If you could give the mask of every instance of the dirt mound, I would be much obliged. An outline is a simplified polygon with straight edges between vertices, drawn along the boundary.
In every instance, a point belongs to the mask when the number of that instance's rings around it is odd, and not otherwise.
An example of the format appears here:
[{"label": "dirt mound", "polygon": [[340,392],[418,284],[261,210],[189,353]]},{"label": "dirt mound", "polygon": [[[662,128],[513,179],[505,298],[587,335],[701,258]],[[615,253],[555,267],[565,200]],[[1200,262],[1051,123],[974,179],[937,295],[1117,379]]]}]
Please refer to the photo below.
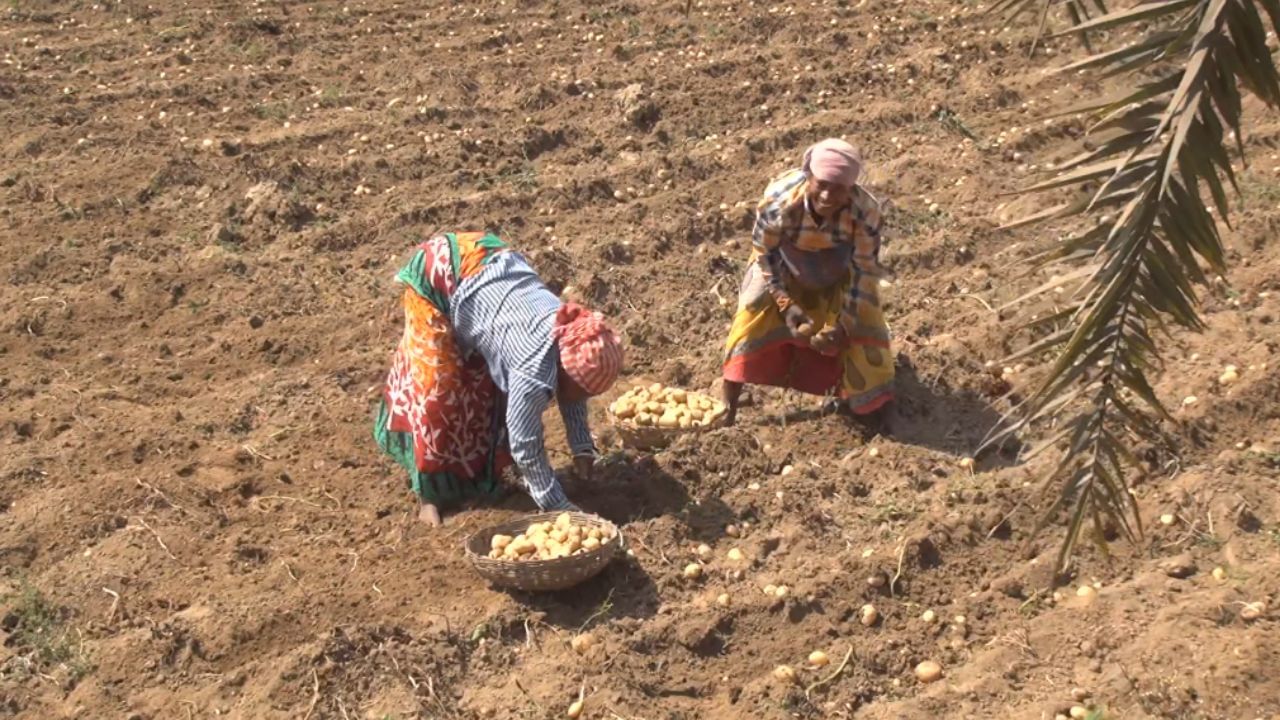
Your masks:
[{"label": "dirt mound", "polygon": [[[998,308],[1045,278],[1022,278],[1019,263],[1051,236],[994,229],[1045,201],[1004,195],[1081,149],[1082,118],[1044,119],[1082,96],[1113,89],[1085,75],[1045,80],[1041,70],[1083,50],[1050,40],[1029,60],[1030,28],[1004,27],[974,7],[920,0],[780,5],[753,3],[399,3],[371,0],[341,4],[12,3],[1,12],[0,269],[0,717],[535,718],[558,716],[582,692],[588,718],[1054,718],[1078,705],[1105,709],[1107,719],[1280,717],[1275,608],[1280,601],[1280,384],[1275,373],[1280,292],[1274,148],[1280,125],[1260,117],[1246,137],[1254,163],[1239,173],[1243,209],[1226,237],[1235,271],[1203,291],[1209,330],[1174,338],[1158,391],[1178,411],[1181,459],[1137,448],[1151,466],[1136,488],[1148,537],[1109,559],[1087,548],[1067,588],[1045,591],[1060,529],[1032,538],[1035,468],[1015,465],[1017,447],[959,465],[1039,369],[992,365],[1020,342]],[[655,455],[618,450],[602,414],[594,425],[608,452],[597,483],[569,485],[575,500],[623,525],[634,555],[574,591],[541,596],[495,592],[469,571],[460,547],[468,532],[532,507],[518,492],[496,508],[461,512],[439,533],[415,525],[403,479],[369,441],[370,414],[401,322],[391,278],[412,243],[438,229],[492,228],[518,246],[553,285],[606,311],[627,336],[630,376],[711,389],[746,256],[754,205],[769,176],[794,164],[807,143],[831,134],[858,142],[889,213],[885,259],[894,270],[890,315],[900,355],[901,417],[892,437],[879,437],[797,395],[755,388],[741,427],[684,439]],[[701,543],[713,548],[700,581],[680,575]],[[912,670],[925,659],[941,664],[943,680],[923,686]],[[794,685],[773,676],[780,663],[797,669]],[[1238,382],[1218,384],[1225,365],[1238,367]],[[584,654],[570,645],[583,632],[595,640]],[[806,666],[817,648],[831,663]]]}]

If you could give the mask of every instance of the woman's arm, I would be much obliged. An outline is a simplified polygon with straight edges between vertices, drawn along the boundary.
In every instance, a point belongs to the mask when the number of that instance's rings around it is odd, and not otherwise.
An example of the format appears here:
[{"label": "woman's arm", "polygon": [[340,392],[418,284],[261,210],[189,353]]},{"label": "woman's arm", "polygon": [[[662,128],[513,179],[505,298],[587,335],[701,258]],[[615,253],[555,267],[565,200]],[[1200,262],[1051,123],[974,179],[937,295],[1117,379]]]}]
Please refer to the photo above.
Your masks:
[{"label": "woman's arm", "polygon": [[879,259],[883,218],[877,201],[863,191],[864,197],[857,198],[854,207],[854,222],[852,264],[852,280],[850,289],[844,300],[840,324],[847,337],[854,335],[859,324],[859,305],[865,301],[874,302],[878,308],[879,281],[884,272]]},{"label": "woman's arm", "polygon": [[756,261],[767,289],[780,309],[785,310],[790,304],[790,299],[782,281],[781,228],[781,208],[775,198],[766,197],[759,205],[752,237],[753,248],[757,255]]},{"label": "woman's arm", "polygon": [[571,505],[554,473],[546,453],[542,415],[550,401],[551,391],[540,385],[523,380],[519,375],[509,377],[509,390],[506,419],[511,452],[531,496],[542,510],[557,510],[568,509]]},{"label": "woman's arm", "polygon": [[598,453],[591,434],[589,423],[587,401],[583,400],[572,403],[558,403],[566,431],[569,446],[574,457],[585,456],[595,457]]},{"label": "woman's arm", "polygon": [[579,480],[591,481],[594,477],[594,467],[598,454],[590,431],[586,399],[576,402],[559,404],[569,446],[573,455],[574,472]]}]

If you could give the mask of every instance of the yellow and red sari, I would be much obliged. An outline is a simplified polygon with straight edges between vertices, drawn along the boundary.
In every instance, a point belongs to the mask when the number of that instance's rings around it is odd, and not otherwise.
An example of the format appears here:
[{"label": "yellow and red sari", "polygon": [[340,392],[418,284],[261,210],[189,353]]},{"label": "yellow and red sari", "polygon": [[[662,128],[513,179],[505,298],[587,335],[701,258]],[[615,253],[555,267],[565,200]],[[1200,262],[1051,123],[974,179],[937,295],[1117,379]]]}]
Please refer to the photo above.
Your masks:
[{"label": "yellow and red sari", "polygon": [[[728,381],[790,388],[817,395],[832,395],[845,399],[856,414],[872,413],[893,399],[894,360],[890,347],[890,333],[880,305],[879,281],[883,274],[879,261],[881,215],[878,202],[862,187],[855,187],[850,206],[825,223],[812,215],[805,199],[806,173],[796,169],[773,180],[759,206],[752,253],[726,346],[723,376]],[[783,307],[796,304],[815,322],[815,332],[839,324],[847,338],[843,346],[826,353],[814,349],[806,338],[795,335],[783,319]]]}]

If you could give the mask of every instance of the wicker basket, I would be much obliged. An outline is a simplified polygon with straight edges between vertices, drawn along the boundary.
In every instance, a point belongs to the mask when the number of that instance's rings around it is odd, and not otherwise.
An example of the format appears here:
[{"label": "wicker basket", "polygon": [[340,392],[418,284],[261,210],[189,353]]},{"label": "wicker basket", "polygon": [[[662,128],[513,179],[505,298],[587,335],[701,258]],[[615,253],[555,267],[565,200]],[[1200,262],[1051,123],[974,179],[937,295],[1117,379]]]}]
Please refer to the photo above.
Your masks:
[{"label": "wicker basket", "polygon": [[497,586],[535,592],[562,590],[579,584],[597,575],[625,548],[625,540],[617,526],[597,516],[578,512],[569,513],[575,525],[612,530],[616,538],[597,549],[562,558],[547,560],[516,561],[490,558],[491,540],[495,534],[518,535],[534,523],[553,521],[562,513],[553,512],[530,515],[523,518],[483,529],[470,536],[465,543],[466,556],[480,575]]},{"label": "wicker basket", "polygon": [[[705,432],[722,426],[724,421],[723,415],[714,422],[700,427],[680,428],[661,428],[654,426],[641,426],[629,419],[618,418],[614,413],[611,402],[606,411],[609,420],[625,447],[641,450],[659,449],[667,446],[679,435]],[[701,393],[690,393],[700,395]]]}]

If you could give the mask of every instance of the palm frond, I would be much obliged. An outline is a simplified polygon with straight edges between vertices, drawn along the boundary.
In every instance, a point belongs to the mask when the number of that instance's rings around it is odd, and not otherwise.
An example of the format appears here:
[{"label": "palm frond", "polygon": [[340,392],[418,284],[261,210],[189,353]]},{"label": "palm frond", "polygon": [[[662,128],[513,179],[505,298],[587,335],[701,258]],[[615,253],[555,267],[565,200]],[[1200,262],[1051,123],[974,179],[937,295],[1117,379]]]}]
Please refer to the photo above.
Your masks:
[{"label": "palm frond", "polygon": [[[1033,11],[1038,17],[1038,27],[1030,48],[1029,53],[1033,55],[1038,44],[1046,35],[1048,19],[1055,6],[1060,5],[1064,6],[1073,26],[1079,26],[1092,21],[1096,15],[1107,16],[1109,12],[1104,0],[1027,0],[997,0],[990,11],[1003,16],[1007,22],[1011,22]],[[1086,49],[1092,52],[1088,36],[1082,33],[1081,37]]]},{"label": "palm frond", "polygon": [[[1114,524],[1130,541],[1141,537],[1142,527],[1126,477],[1140,465],[1129,448],[1136,437],[1169,444],[1161,422],[1173,420],[1153,388],[1149,375],[1160,370],[1160,342],[1174,325],[1192,329],[1202,328],[1196,287],[1207,280],[1205,268],[1222,273],[1226,261],[1215,215],[1228,222],[1231,211],[1230,190],[1238,191],[1236,172],[1226,136],[1235,135],[1235,152],[1243,158],[1242,93],[1247,91],[1272,108],[1280,108],[1280,75],[1267,42],[1268,31],[1280,33],[1280,0],[1146,0],[1116,11],[1074,3],[1067,9],[1075,24],[1055,35],[1137,27],[1142,37],[1124,46],[1093,53],[1062,68],[1061,72],[1140,73],[1149,78],[1121,97],[1090,102],[1072,111],[1092,114],[1093,148],[1060,166],[1057,175],[1027,187],[1022,192],[1088,190],[1082,196],[1007,224],[1005,228],[1108,211],[1116,213],[1038,254],[1035,263],[1079,263],[1080,269],[1060,275],[1014,302],[1028,303],[1068,282],[1076,287],[1069,305],[1023,325],[1037,334],[1015,357],[1055,352],[1056,359],[1038,386],[987,437],[988,446],[1045,424],[1049,437],[1031,452],[1038,454],[1054,446],[1064,453],[1045,478],[1048,499],[1039,528],[1067,516],[1067,535],[1058,555],[1058,570],[1065,570],[1088,523],[1093,537],[1104,549],[1102,523]],[[1042,19],[1056,0],[999,0],[996,10],[1018,18],[1038,9]]]}]

